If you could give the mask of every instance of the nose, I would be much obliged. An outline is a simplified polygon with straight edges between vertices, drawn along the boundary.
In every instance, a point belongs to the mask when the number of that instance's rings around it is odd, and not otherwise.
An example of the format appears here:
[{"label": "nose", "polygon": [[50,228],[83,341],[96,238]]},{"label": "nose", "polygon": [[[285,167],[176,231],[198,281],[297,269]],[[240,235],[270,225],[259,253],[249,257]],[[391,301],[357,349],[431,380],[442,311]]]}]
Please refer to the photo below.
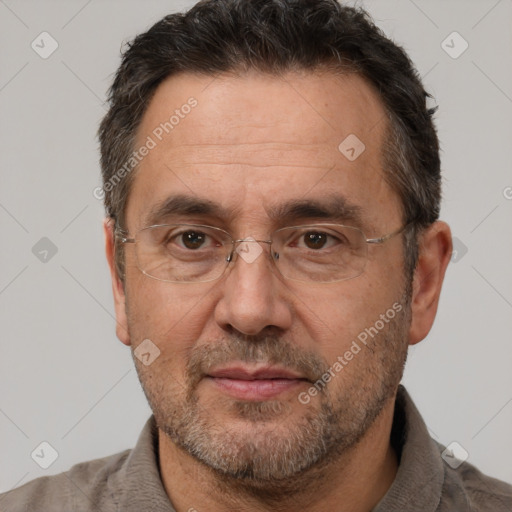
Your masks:
[{"label": "nose", "polygon": [[255,335],[267,328],[271,327],[285,330],[290,328],[292,316],[289,288],[284,282],[272,263],[267,243],[255,241],[252,237],[237,242],[232,259],[226,273],[218,284],[220,296],[215,309],[215,320],[220,327],[226,330],[234,329],[246,335]]}]

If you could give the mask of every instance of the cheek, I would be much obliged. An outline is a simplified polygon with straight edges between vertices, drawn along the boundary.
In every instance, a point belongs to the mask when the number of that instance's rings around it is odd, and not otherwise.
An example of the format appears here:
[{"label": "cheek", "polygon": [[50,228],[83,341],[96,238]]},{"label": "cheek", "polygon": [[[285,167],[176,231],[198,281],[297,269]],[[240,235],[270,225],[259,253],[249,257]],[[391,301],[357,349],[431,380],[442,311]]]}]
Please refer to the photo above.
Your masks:
[{"label": "cheek", "polygon": [[313,286],[296,293],[301,299],[301,305],[297,311],[299,325],[307,326],[315,345],[312,350],[322,351],[323,357],[328,361],[335,361],[338,356],[342,356],[350,347],[353,340],[357,339],[358,335],[376,323],[393,305],[401,300],[401,285],[395,270],[388,269],[387,274],[382,272],[376,273],[366,273],[354,279],[331,285]]},{"label": "cheek", "polygon": [[170,363],[175,367],[177,363],[185,361],[190,351],[199,338],[209,314],[205,309],[205,291],[193,290],[194,285],[177,285],[170,283],[160,282],[142,275],[135,278],[127,289],[128,305],[128,320],[134,346],[145,339],[149,339],[156,344],[165,360],[169,359]]}]

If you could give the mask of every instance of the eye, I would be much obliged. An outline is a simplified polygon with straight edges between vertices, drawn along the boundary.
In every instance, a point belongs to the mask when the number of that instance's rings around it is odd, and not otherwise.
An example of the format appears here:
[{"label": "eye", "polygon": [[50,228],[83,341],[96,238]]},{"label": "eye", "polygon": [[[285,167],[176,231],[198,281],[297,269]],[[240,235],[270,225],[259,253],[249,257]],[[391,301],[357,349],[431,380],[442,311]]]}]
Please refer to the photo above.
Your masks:
[{"label": "eye", "polygon": [[334,246],[342,246],[348,244],[348,239],[341,233],[336,233],[336,234],[318,230],[309,230],[307,231],[303,231],[297,234],[294,238],[295,242],[291,245],[302,249],[308,249],[316,251],[323,249],[328,249]]},{"label": "eye", "polygon": [[311,249],[322,249],[328,241],[328,236],[326,233],[316,232],[309,232],[303,235],[303,240],[306,246]]},{"label": "eye", "polygon": [[182,242],[185,247],[189,249],[198,249],[204,244],[207,237],[204,233],[195,231],[188,231],[179,235],[179,241]]},{"label": "eye", "polygon": [[169,248],[173,244],[179,247],[179,248],[194,251],[199,249],[219,247],[221,244],[213,239],[214,238],[202,231],[189,229],[189,230],[178,232],[174,231],[168,233],[163,243]]}]

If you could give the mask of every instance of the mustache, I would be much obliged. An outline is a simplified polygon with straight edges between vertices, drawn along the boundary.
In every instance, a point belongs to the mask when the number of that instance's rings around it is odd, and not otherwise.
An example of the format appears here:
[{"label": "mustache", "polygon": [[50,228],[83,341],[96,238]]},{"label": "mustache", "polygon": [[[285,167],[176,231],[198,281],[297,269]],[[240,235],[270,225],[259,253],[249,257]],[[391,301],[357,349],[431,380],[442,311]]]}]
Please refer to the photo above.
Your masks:
[{"label": "mustache", "polygon": [[255,336],[240,335],[236,334],[216,342],[198,346],[191,351],[186,370],[189,382],[189,389],[194,389],[202,378],[207,375],[212,368],[234,362],[255,363],[263,363],[271,365],[278,365],[286,369],[297,372],[304,378],[314,383],[328,370],[329,366],[326,361],[313,352],[305,350],[285,339],[275,335]]}]

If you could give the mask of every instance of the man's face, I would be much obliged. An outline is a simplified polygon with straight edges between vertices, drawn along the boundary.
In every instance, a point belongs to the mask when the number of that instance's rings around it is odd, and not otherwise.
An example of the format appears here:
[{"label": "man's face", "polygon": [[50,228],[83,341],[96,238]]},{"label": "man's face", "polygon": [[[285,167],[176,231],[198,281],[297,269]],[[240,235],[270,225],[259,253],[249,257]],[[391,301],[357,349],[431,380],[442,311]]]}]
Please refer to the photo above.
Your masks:
[{"label": "man's face", "polygon": [[[135,357],[138,374],[159,427],[173,441],[202,462],[224,474],[264,481],[290,477],[353,447],[396,392],[406,357],[409,316],[400,235],[381,245],[369,246],[365,272],[353,279],[327,284],[288,281],[276,270],[266,243],[261,256],[250,262],[237,255],[220,280],[204,283],[170,283],[149,278],[138,269],[133,244],[126,245],[126,315],[118,310],[120,338],[135,350],[143,340],[151,340],[161,354],[147,367]],[[153,97],[138,132],[137,149],[151,137],[157,144],[140,163],[126,210],[126,228],[132,236],[147,225],[150,215],[171,196],[182,195],[215,202],[226,212],[220,216],[186,211],[151,220],[155,223],[184,223],[212,225],[230,232],[234,239],[250,237],[265,241],[277,228],[323,222],[345,223],[361,228],[368,238],[379,237],[401,227],[400,201],[384,179],[381,154],[387,116],[377,95],[360,77],[311,74],[289,74],[282,79],[251,73],[237,78],[226,75],[215,78],[184,74],[164,81]],[[305,212],[292,219],[271,218],[270,212],[290,201],[313,200],[324,206],[336,195],[357,209],[360,219],[312,217]],[[192,97],[198,101],[194,108],[181,110],[180,120],[168,134],[156,129]],[[339,144],[353,134],[366,146],[354,161],[351,150],[340,152]],[[322,385],[312,386],[326,371],[330,373]]]}]

